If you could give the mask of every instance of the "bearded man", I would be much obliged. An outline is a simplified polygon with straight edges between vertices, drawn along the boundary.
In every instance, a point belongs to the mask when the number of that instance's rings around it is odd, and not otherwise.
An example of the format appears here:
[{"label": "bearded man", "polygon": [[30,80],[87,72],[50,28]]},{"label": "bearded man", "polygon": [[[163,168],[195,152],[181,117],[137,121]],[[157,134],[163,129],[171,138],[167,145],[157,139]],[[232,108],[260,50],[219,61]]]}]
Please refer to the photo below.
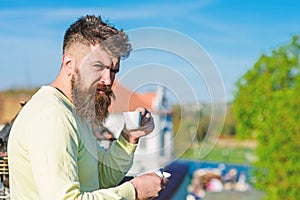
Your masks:
[{"label": "bearded man", "polygon": [[129,55],[131,46],[125,33],[102,21],[100,17],[88,15],[79,19],[67,29],[64,38],[63,47],[62,64],[58,75],[54,82],[47,86],[42,86],[39,90],[23,108],[16,119],[11,131],[8,144],[8,154],[10,175],[9,175],[11,199],[32,200],[81,199],[147,199],[156,197],[161,189],[167,184],[167,180],[153,173],[145,174],[124,183],[118,185],[132,165],[133,155],[140,137],[147,135],[154,130],[154,124],[150,112],[141,106],[136,110],[142,112],[142,120],[140,129],[131,131],[124,129],[117,140],[106,150],[99,146],[93,134],[91,124],[102,124],[108,115],[108,108],[113,96],[112,85],[120,66],[120,59]]}]

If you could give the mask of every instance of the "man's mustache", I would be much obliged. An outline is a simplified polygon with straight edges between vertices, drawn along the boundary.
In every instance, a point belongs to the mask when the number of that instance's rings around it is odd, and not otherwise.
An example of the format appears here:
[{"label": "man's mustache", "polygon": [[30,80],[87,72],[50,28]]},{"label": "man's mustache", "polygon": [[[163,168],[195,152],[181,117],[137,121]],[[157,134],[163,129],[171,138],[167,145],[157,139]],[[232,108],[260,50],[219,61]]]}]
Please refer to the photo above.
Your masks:
[{"label": "man's mustache", "polygon": [[108,96],[113,98],[114,100],[115,98],[115,96],[112,89],[111,90],[111,86],[106,85],[102,84],[97,84],[96,90],[98,91],[102,91],[103,92]]}]

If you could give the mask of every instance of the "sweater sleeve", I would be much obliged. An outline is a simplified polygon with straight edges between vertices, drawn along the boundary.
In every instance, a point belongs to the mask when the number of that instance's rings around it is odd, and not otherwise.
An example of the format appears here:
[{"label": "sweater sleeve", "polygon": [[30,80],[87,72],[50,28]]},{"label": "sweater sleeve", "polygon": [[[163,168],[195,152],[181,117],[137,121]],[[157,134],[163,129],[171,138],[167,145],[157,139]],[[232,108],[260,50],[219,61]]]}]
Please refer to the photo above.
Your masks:
[{"label": "sweater sleeve", "polygon": [[121,134],[118,140],[113,142],[113,143],[109,149],[105,151],[103,149],[98,151],[99,169],[99,179],[100,183],[99,183],[101,188],[106,188],[114,186],[120,183],[120,182],[128,171],[132,165],[133,161],[133,155],[135,150],[137,146],[136,144],[132,144],[126,141],[124,137]]},{"label": "sweater sleeve", "polygon": [[113,144],[112,148],[107,151],[101,150],[98,155],[101,162],[99,162],[99,175],[101,178],[100,182],[103,183],[99,189],[87,192],[82,192],[78,172],[78,152],[79,140],[74,130],[74,123],[67,118],[58,117],[65,115],[44,113],[40,118],[45,120],[38,119],[40,123],[34,123],[30,132],[35,134],[29,135],[28,141],[30,141],[29,146],[29,152],[34,181],[41,199],[45,200],[66,199],[79,199],[83,200],[98,199],[135,199],[135,191],[133,185],[129,182],[123,183],[122,185],[116,186],[124,176],[124,172],[131,166],[133,155],[133,151],[137,147],[126,142],[125,138],[121,138]]}]

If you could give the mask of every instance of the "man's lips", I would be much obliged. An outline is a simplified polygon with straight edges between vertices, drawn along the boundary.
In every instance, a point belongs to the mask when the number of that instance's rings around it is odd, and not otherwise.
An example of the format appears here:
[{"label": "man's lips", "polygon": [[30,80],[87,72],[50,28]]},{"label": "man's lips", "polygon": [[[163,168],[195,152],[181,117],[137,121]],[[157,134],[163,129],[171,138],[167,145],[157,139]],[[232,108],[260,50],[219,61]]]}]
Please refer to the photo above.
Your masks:
[{"label": "man's lips", "polygon": [[103,95],[106,95],[111,96],[113,94],[111,88],[108,86],[102,85],[98,85],[96,89],[96,93]]},{"label": "man's lips", "polygon": [[101,94],[105,95],[107,93],[101,90],[97,90],[98,93]]},{"label": "man's lips", "polygon": [[96,93],[101,94],[106,94],[106,93],[103,89],[99,88],[97,88],[96,91]]}]

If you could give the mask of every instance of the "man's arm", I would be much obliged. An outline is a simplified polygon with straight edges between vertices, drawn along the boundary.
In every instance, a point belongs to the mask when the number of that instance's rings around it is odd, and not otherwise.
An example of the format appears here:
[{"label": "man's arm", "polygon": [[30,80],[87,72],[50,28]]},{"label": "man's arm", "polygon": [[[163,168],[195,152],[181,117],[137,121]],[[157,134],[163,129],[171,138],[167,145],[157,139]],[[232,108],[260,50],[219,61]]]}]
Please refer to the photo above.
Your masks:
[{"label": "man's arm", "polygon": [[[30,141],[29,148],[29,152],[34,180],[41,198],[46,200],[61,199],[80,199],[84,200],[93,199],[135,199],[135,191],[133,185],[128,182],[116,187],[111,187],[107,189],[98,189],[88,192],[83,192],[78,173],[78,153],[80,140],[72,129],[73,123],[67,123],[68,119],[59,117],[62,115],[52,115],[50,111],[42,116],[38,116],[39,120],[34,118],[31,120],[40,122],[33,125],[29,124],[32,133],[28,138]],[[94,177],[98,177],[96,173]],[[68,130],[67,132],[62,130]]]},{"label": "man's arm", "polygon": [[118,140],[114,142],[110,148],[106,151],[100,149],[98,154],[99,166],[99,175],[100,185],[105,188],[117,185],[124,177],[132,165],[133,159],[133,155],[140,137],[147,135],[153,131],[154,127],[154,121],[152,117],[150,112],[146,109],[142,107],[139,107],[135,110],[142,113],[142,117],[141,124],[140,128],[136,130],[127,130],[125,125]]},{"label": "man's arm", "polygon": [[99,149],[98,156],[99,179],[101,188],[107,188],[115,186],[121,182],[121,181],[129,170],[132,165],[134,152],[138,144],[133,144],[128,142],[121,134],[119,139],[113,142],[111,146],[108,150],[104,150],[104,148]]}]

